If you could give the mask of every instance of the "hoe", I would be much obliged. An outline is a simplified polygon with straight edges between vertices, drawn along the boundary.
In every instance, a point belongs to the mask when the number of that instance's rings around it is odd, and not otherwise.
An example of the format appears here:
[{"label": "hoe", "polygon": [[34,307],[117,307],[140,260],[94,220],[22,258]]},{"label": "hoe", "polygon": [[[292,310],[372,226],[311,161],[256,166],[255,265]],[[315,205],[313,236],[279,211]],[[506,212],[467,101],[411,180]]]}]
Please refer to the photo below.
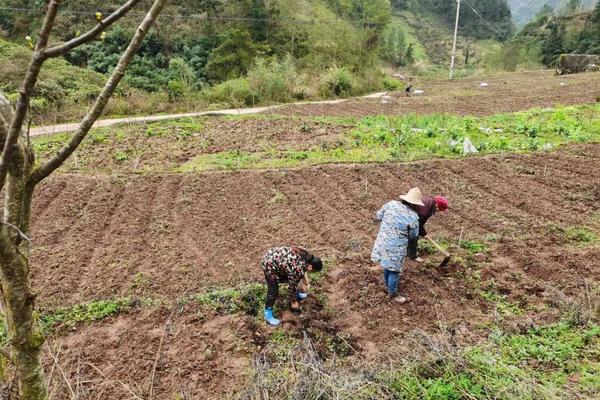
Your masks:
[{"label": "hoe", "polygon": [[451,255],[442,248],[439,244],[429,237],[425,237],[433,244],[438,251],[442,253],[445,257],[438,267],[439,268],[443,267],[449,262]]}]

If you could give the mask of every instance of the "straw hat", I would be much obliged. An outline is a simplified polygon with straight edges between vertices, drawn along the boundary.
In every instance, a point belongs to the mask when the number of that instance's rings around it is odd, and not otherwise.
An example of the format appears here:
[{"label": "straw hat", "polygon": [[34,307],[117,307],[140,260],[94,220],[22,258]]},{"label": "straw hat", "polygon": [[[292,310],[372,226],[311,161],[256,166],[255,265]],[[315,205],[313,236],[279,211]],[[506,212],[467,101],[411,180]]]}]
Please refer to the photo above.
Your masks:
[{"label": "straw hat", "polygon": [[411,189],[404,195],[400,195],[399,198],[411,204],[416,205],[424,206],[424,203],[422,201],[422,194],[421,190],[417,187]]}]

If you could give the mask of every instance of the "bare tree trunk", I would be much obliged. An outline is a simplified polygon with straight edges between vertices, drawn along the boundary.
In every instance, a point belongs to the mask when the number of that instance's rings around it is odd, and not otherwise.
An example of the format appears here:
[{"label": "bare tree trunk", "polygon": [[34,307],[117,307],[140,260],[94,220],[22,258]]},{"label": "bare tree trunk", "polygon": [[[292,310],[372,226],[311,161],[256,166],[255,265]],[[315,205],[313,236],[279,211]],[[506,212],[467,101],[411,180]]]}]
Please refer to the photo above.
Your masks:
[{"label": "bare tree trunk", "polygon": [[[29,272],[29,261],[30,245],[28,237],[32,203],[33,187],[27,183],[32,169],[33,158],[21,142],[17,144],[8,167],[5,190],[5,206],[0,235],[0,270],[2,301],[8,335],[11,340],[12,357],[22,399],[32,400],[46,399],[47,395],[41,359],[41,347],[44,342],[43,336],[37,329],[33,317],[34,297],[30,291]],[[3,98],[0,107],[0,113],[3,119],[0,123],[0,132],[5,133],[7,125],[5,120],[13,118],[12,110]]]},{"label": "bare tree trunk", "polygon": [[4,216],[0,223],[0,281],[2,306],[12,353],[9,357],[14,364],[21,400],[46,400],[48,396],[41,357],[41,349],[44,342],[43,334],[39,331],[33,316],[35,297],[32,293],[29,278],[29,259],[31,243],[29,237],[32,201],[35,185],[52,173],[75,151],[101,113],[126,71],[148,31],[168,0],[156,0],[141,23],[102,92],[69,143],[50,161],[33,171],[34,153],[29,143],[23,143],[22,130],[30,99],[44,61],[49,58],[59,56],[93,39],[101,32],[131,10],[140,0],[129,0],[106,19],[99,21],[97,26],[78,38],[51,48],[46,47],[61,0],[50,0],[45,18],[33,56],[20,92],[20,96],[14,114],[5,98],[0,94],[0,142],[4,143],[0,157],[0,186],[5,192]]},{"label": "bare tree trunk", "polygon": [[8,336],[11,340],[11,346],[16,373],[22,400],[42,400],[47,398],[46,387],[41,360],[41,348],[44,342],[43,336],[38,330],[33,318],[34,297],[30,290],[28,259],[18,251],[9,238],[7,232],[11,228],[5,225],[3,230],[0,234],[0,263],[2,267],[2,297],[7,326]]}]

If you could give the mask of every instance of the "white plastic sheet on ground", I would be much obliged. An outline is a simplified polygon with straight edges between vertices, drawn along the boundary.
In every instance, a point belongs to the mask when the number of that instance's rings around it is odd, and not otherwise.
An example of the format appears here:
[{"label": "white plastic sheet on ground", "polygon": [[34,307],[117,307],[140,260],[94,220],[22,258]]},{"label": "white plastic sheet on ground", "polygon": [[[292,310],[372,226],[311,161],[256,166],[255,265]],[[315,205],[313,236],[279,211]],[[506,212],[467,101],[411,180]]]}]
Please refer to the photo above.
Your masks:
[{"label": "white plastic sheet on ground", "polygon": [[472,143],[469,138],[465,138],[463,144],[463,153],[466,154],[473,154],[478,153],[478,151],[474,146]]}]

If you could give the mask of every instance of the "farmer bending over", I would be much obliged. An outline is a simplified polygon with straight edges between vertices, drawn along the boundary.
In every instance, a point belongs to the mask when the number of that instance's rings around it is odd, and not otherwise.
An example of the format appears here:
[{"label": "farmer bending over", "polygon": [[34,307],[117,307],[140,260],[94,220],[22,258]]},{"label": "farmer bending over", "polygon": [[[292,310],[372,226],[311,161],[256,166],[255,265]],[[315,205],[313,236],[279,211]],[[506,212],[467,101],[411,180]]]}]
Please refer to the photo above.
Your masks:
[{"label": "farmer bending over", "polygon": [[273,307],[278,295],[279,287],[279,283],[288,283],[289,288],[288,293],[290,303],[292,311],[298,311],[300,308],[298,302],[303,300],[308,296],[306,292],[301,292],[297,287],[302,280],[305,284],[304,290],[308,290],[310,286],[306,272],[318,272],[322,270],[322,261],[304,249],[293,247],[277,247],[269,250],[263,257],[261,266],[264,272],[268,288],[264,313],[265,320],[268,324],[276,326],[280,324],[280,320],[276,319],[273,314]]},{"label": "farmer bending over", "polygon": [[385,290],[389,298],[399,303],[406,303],[406,298],[398,295],[398,285],[399,277],[404,265],[404,259],[408,255],[412,258],[417,257],[414,253],[408,254],[409,248],[416,249],[413,243],[417,242],[419,231],[419,219],[415,206],[424,206],[420,189],[414,187],[405,195],[399,196],[400,200],[393,200],[385,204],[376,214],[376,219],[381,222],[380,229],[371,254],[371,260],[379,264],[383,270]]},{"label": "farmer bending over", "polygon": [[[449,204],[448,200],[441,196],[432,196],[422,195],[422,202],[425,206],[416,206],[415,209],[418,215],[419,219],[419,237],[424,237],[428,234],[424,226],[428,219],[433,216],[437,212],[443,212],[447,211]],[[416,247],[414,249],[410,249],[409,252],[411,254],[417,254]],[[420,262],[424,261],[420,258],[417,258],[416,261]],[[416,246],[418,242],[414,242],[414,246]]]}]

